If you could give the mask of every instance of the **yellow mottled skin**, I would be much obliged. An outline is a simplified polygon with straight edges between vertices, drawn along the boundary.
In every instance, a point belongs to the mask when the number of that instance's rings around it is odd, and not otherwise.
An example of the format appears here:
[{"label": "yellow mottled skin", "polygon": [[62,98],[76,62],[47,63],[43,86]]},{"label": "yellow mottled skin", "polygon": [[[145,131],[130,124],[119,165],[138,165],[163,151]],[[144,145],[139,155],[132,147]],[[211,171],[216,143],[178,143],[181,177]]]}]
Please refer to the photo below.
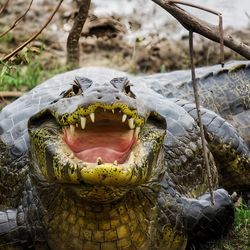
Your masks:
[{"label": "yellow mottled skin", "polygon": [[111,105],[110,104],[100,103],[90,104],[87,108],[80,107],[75,110],[72,114],[65,114],[61,117],[59,119],[57,112],[52,113],[56,119],[61,126],[66,126],[71,124],[75,124],[80,118],[82,116],[86,116],[90,114],[95,112],[97,108],[102,108],[107,110],[111,110],[119,108],[123,113],[135,119],[135,124],[138,126],[143,126],[145,123],[145,119],[141,117],[139,117],[136,110],[131,110],[128,106],[127,104],[121,103],[115,103]]}]

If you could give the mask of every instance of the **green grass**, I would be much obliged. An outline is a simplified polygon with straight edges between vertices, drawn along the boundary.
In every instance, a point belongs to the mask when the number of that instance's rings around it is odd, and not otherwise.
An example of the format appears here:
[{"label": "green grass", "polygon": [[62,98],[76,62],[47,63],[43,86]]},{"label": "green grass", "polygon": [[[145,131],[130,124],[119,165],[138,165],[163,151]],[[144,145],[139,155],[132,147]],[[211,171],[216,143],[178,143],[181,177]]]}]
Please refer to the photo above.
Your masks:
[{"label": "green grass", "polygon": [[65,70],[67,69],[63,66],[59,66],[55,69],[51,70],[44,70],[41,65],[38,61],[33,61],[25,65],[17,65],[13,66],[5,65],[0,66],[0,91],[14,91],[12,90],[21,91],[27,91],[31,89],[46,79],[47,79],[52,76]]},{"label": "green grass", "polygon": [[240,207],[236,208],[235,221],[234,229],[232,231],[227,237],[227,238],[222,240],[218,245],[212,248],[212,250],[249,250],[250,248],[250,208],[245,205],[241,205]]},{"label": "green grass", "polygon": [[0,89],[1,91],[5,91],[9,90],[10,91],[15,89],[16,90],[28,90],[32,88],[37,85],[38,82],[41,77],[41,68],[39,63],[38,62],[34,62],[29,64],[25,66],[19,66],[10,67],[5,65],[2,69],[2,74],[0,80]]},{"label": "green grass", "polygon": [[246,233],[250,233],[250,210],[246,205],[242,204],[239,208],[236,208],[235,228],[236,231],[242,230],[246,232]]},{"label": "green grass", "polygon": [[[12,42],[13,44],[14,38],[12,34],[13,33],[7,33],[7,34],[0,38],[0,44],[5,45],[6,45],[6,46],[11,44]],[[5,31],[1,26],[0,29],[0,33],[4,32]]]}]

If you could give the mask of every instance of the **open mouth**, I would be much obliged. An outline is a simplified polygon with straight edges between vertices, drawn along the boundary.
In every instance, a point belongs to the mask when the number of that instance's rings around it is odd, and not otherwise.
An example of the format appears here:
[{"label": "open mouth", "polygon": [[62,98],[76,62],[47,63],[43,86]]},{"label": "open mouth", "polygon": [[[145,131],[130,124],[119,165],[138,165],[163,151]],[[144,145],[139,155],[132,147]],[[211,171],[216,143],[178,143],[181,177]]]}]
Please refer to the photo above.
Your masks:
[{"label": "open mouth", "polygon": [[50,110],[46,109],[31,118],[29,122],[29,131],[31,138],[31,149],[32,155],[37,167],[38,173],[50,180],[68,184],[80,184],[81,188],[85,184],[114,187],[125,187],[137,186],[146,181],[150,176],[152,169],[156,162],[166,131],[166,124],[165,119],[161,118],[157,114],[144,112],[143,116],[139,115],[139,110],[130,107],[124,103],[107,104],[103,103],[96,103],[86,107],[79,107],[73,112],[60,115],[51,108]]},{"label": "open mouth", "polygon": [[104,163],[123,164],[136,143],[138,139],[141,128],[134,117],[130,117],[119,108],[107,110],[102,108],[97,108],[94,113],[90,113],[84,116],[79,116],[75,121],[75,123],[68,126],[64,126],[63,131],[63,140],[76,157],[84,162],[93,163],[100,165]]}]

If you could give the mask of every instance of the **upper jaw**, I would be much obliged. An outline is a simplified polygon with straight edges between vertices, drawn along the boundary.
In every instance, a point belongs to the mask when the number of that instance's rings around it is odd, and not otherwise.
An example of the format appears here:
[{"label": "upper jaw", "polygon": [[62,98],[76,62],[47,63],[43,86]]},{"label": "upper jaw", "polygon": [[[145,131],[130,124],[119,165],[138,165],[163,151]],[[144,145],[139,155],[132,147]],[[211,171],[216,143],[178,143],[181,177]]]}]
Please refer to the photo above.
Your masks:
[{"label": "upper jaw", "polygon": [[143,126],[145,123],[150,112],[145,109],[141,109],[140,112],[136,107],[123,103],[118,103],[120,102],[110,104],[99,102],[97,103],[91,104],[87,106],[82,105],[77,107],[74,111],[69,113],[65,112],[62,114],[59,113],[57,109],[51,108],[51,112],[57,121],[61,126],[80,125],[83,129],[87,118],[89,117],[92,122],[95,122],[96,116],[96,111],[101,110],[101,112],[109,111],[113,113],[117,113],[118,112],[123,115],[122,117],[122,121],[127,121],[132,130],[134,126]]}]

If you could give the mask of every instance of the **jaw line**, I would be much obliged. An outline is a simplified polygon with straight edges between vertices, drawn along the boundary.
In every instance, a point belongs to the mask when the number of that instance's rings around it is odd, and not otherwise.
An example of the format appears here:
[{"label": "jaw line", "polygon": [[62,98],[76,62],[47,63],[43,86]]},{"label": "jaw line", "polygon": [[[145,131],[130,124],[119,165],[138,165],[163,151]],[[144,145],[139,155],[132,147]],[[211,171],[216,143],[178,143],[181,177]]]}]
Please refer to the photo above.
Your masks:
[{"label": "jaw line", "polygon": [[[130,154],[135,151],[135,160],[130,164],[126,162],[117,166],[110,163],[105,163],[100,165],[84,163],[83,161],[79,164],[79,159],[70,157],[71,152],[65,150],[65,144],[61,138],[62,126],[59,133],[57,128],[59,123],[55,122],[55,134],[51,134],[50,126],[47,127],[45,123],[44,129],[40,129],[40,126],[35,126],[29,130],[34,132],[32,138],[32,142],[35,147],[34,150],[37,151],[35,159],[39,163],[41,172],[48,180],[63,184],[78,184],[77,186],[81,187],[81,185],[85,183],[97,186],[107,186],[121,188],[129,188],[138,186],[146,182],[150,177],[152,169],[156,166],[150,164],[151,160],[147,162],[147,148],[154,148],[154,145],[159,142],[158,139],[142,141],[136,145],[130,153]],[[161,136],[163,141],[163,133]],[[54,138],[52,140],[47,138]],[[44,153],[46,149],[46,156]],[[151,142],[153,143],[151,147]],[[47,156],[49,157],[47,161]]]},{"label": "jaw line", "polygon": [[83,168],[80,172],[82,179],[85,182],[89,184],[96,185],[96,184],[105,186],[124,187],[128,185],[129,182],[129,185],[133,184],[133,173],[131,167],[125,168],[122,166],[116,166],[112,164],[106,163],[104,164],[98,165],[93,168]]}]

